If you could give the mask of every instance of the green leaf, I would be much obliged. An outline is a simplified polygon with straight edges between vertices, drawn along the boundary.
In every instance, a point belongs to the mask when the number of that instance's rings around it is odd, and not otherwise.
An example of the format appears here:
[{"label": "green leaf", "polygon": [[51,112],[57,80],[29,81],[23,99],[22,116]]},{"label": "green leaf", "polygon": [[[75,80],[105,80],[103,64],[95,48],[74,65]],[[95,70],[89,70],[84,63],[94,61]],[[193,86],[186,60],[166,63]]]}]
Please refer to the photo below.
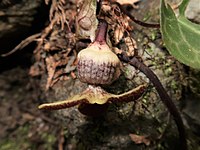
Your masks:
[{"label": "green leaf", "polygon": [[190,0],[183,0],[181,5],[179,7],[179,16],[177,17],[176,18],[175,14],[172,9],[168,4],[166,7],[164,0],[161,0],[161,9],[160,13],[161,17],[160,23],[161,21],[161,29],[162,37],[166,47],[172,56],[173,56],[178,60],[183,63],[194,68],[200,69],[200,25],[191,22],[184,16],[185,10],[189,1]]}]

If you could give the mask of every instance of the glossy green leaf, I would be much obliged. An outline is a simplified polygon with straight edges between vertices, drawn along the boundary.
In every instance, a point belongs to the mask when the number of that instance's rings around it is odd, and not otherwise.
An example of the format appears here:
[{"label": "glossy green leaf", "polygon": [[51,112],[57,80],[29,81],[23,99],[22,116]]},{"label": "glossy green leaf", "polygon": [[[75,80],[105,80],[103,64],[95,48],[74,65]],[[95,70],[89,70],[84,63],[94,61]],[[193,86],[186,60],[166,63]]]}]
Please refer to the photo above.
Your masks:
[{"label": "glossy green leaf", "polygon": [[190,0],[183,0],[182,4],[179,7],[179,16],[177,17],[176,18],[175,14],[172,9],[168,4],[166,7],[164,0],[161,0],[161,29],[162,37],[166,47],[172,56],[173,56],[178,60],[183,63],[194,68],[200,69],[200,25],[191,22],[184,16],[185,10],[189,1]]}]

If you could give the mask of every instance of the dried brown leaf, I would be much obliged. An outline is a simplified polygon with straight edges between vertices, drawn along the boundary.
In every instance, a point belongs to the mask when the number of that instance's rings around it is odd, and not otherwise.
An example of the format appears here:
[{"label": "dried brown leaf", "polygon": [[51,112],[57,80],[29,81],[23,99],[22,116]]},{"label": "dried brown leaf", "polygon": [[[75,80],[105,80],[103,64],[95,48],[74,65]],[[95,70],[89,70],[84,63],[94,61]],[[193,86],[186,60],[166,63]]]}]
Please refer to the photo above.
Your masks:
[{"label": "dried brown leaf", "polygon": [[35,116],[31,115],[33,114],[27,113],[23,113],[22,116],[23,119],[27,120],[31,120],[35,119]]},{"label": "dried brown leaf", "polygon": [[30,75],[34,77],[34,76],[38,76],[41,75],[42,72],[36,62],[35,64],[30,67],[29,74]]},{"label": "dried brown leaf", "polygon": [[122,54],[123,51],[120,49],[116,47],[113,47],[113,52],[114,50],[115,54]]},{"label": "dried brown leaf", "polygon": [[56,67],[56,63],[53,57],[51,56],[49,57],[48,57],[45,59],[47,67],[48,77],[47,79],[46,90],[50,89],[48,88],[51,87],[51,83],[54,76]]},{"label": "dried brown leaf", "polygon": [[139,2],[141,0],[114,0],[117,2],[122,5],[124,4],[128,4],[133,5],[135,3]]},{"label": "dried brown leaf", "polygon": [[148,146],[149,144],[150,146],[150,141],[147,136],[143,136],[134,134],[130,134],[128,135],[132,138],[130,139],[137,144],[144,144]]},{"label": "dried brown leaf", "polygon": [[134,56],[134,50],[137,49],[136,41],[131,37],[130,36],[125,38],[124,39],[125,43],[128,48],[127,55],[130,56]]},{"label": "dried brown leaf", "polygon": [[119,43],[122,38],[124,34],[124,28],[121,26],[117,26],[114,32],[114,36],[116,44]]},{"label": "dried brown leaf", "polygon": [[75,79],[77,78],[76,74],[73,72],[70,73],[72,78]]}]

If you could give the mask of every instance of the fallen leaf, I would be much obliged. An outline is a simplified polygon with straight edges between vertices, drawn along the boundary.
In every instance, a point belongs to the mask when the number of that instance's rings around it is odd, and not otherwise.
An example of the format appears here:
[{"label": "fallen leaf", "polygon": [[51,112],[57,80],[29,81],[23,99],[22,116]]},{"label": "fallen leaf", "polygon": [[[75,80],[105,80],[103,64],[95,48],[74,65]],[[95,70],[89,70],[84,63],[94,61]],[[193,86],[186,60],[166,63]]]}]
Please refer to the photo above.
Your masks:
[{"label": "fallen leaf", "polygon": [[28,113],[23,113],[22,116],[23,119],[31,121],[30,120],[36,119],[35,118],[32,114]]},{"label": "fallen leaf", "polygon": [[42,73],[42,71],[41,71],[38,63],[35,63],[35,64],[31,66],[29,71],[29,75],[33,76],[32,77],[41,75]]},{"label": "fallen leaf", "polygon": [[150,145],[150,139],[149,141],[148,136],[143,136],[134,134],[130,134],[128,135],[132,138],[130,139],[137,144],[145,144],[146,146]]},{"label": "fallen leaf", "polygon": [[124,39],[125,43],[128,48],[128,50],[127,55],[130,56],[134,56],[134,52],[136,48],[137,50],[137,45],[135,40],[131,37],[125,37]]},{"label": "fallen leaf", "polygon": [[48,90],[50,86],[55,73],[56,65],[56,63],[53,57],[51,56],[50,56],[45,59],[47,67],[48,77],[47,79],[46,90]]},{"label": "fallen leaf", "polygon": [[77,78],[75,73],[73,72],[70,73],[73,79],[76,79]]},{"label": "fallen leaf", "polygon": [[122,38],[124,34],[124,28],[121,26],[117,26],[115,31],[114,34],[115,42],[118,44]]},{"label": "fallen leaf", "polygon": [[122,5],[124,4],[128,4],[133,5],[135,3],[139,2],[141,0],[114,0],[117,2]]},{"label": "fallen leaf", "polygon": [[116,47],[113,47],[113,52],[114,50],[115,54],[122,54],[123,51],[120,49]]}]

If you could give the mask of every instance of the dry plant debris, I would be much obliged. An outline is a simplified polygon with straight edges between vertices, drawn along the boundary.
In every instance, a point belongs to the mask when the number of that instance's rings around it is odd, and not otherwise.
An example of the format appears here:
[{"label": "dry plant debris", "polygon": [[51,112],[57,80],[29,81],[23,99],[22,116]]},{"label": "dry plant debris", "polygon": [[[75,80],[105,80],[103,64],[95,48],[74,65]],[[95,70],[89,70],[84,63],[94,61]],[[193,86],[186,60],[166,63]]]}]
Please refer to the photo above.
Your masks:
[{"label": "dry plant debris", "polygon": [[84,39],[88,38],[93,42],[95,38],[95,33],[97,28],[98,22],[96,15],[97,1],[95,0],[84,0],[82,5],[78,13],[77,12],[76,21],[76,36],[78,36],[78,38]]},{"label": "dry plant debris", "polygon": [[[71,5],[67,4],[65,1],[61,0],[62,1],[56,0],[52,0],[51,5],[49,17],[50,22],[49,24],[43,31],[40,38],[37,39],[38,43],[36,48],[34,52],[36,61],[34,65],[31,67],[30,74],[33,75],[39,75],[47,71],[48,76],[47,79],[46,90],[48,90],[50,86],[51,88],[58,80],[59,82],[60,79],[65,80],[69,78],[65,74],[68,74],[75,69],[74,64],[76,60],[76,56],[75,45],[76,42],[75,35],[70,29],[74,28],[74,24],[75,20],[74,19],[76,15],[76,7],[75,2],[71,2]],[[47,5],[48,3],[49,5],[50,1],[45,1]],[[73,75],[73,79],[75,77],[74,73]],[[64,77],[60,78],[63,75],[65,75]],[[34,71],[38,71],[39,72],[34,72]]]},{"label": "dry plant debris", "polygon": [[141,0],[113,0],[115,1],[122,5],[125,4],[129,4],[135,6],[133,5]]},{"label": "dry plant debris", "polygon": [[[51,5],[49,19],[50,20],[49,24],[43,31],[40,37],[36,39],[38,43],[34,52],[36,61],[34,65],[31,68],[30,75],[38,75],[46,71],[48,75],[47,80],[46,89],[48,89],[54,85],[57,81],[62,80],[67,80],[69,75],[76,79],[76,75],[73,71],[75,70],[77,47],[77,42],[81,37],[76,35],[79,33],[83,33],[83,29],[84,29],[84,33],[90,33],[91,36],[84,35],[82,38],[86,39],[90,38],[92,42],[94,38],[94,31],[96,30],[97,26],[96,12],[94,10],[95,5],[94,0],[82,1],[82,3],[79,1],[70,1],[70,5],[62,0],[52,0]],[[124,42],[127,47],[127,52],[130,56],[134,56],[134,52],[132,48],[137,48],[134,39],[133,40],[129,34],[129,32],[134,29],[129,25],[130,20],[127,16],[122,14],[119,9],[117,5],[112,5],[108,1],[104,1],[101,10],[105,17],[104,19],[110,23],[110,29],[113,30],[113,34],[109,36],[115,37],[113,41],[110,42],[115,45],[121,42]],[[83,18],[88,19],[89,17],[89,23],[93,22],[93,24],[89,24],[90,28],[82,28],[80,25],[80,20],[84,22]],[[82,4],[79,11],[77,13],[77,4]],[[45,1],[47,5],[51,1]],[[76,25],[76,31],[72,30]],[[123,37],[127,40],[122,41]],[[81,25],[85,25],[82,23],[81,21]],[[134,3],[138,1],[134,1]]]},{"label": "dry plant debris", "polygon": [[150,145],[150,141],[147,136],[138,135],[134,134],[130,134],[128,135],[132,138],[130,139],[137,144],[145,144],[146,146]]},{"label": "dry plant debris", "polygon": [[[38,76],[43,74],[47,72],[48,78],[47,76],[46,90],[53,86],[57,81],[62,80],[67,80],[70,76],[76,79],[76,74],[74,73],[76,61],[76,55],[80,45],[76,42],[83,38],[94,40],[94,36],[97,26],[97,22],[95,6],[94,0],[86,0],[88,1],[79,0],[66,2],[65,0],[44,0],[47,5],[51,4],[49,12],[49,22],[46,28],[40,33],[31,36],[24,40],[12,50],[8,53],[1,56],[6,56],[11,54],[18,50],[23,48],[32,42],[36,41],[37,45],[34,51],[35,59],[35,63],[31,66],[29,74],[32,76]],[[103,1],[101,9],[101,13],[105,20],[109,23],[111,32],[110,35],[112,41],[108,41],[109,45],[113,45],[113,50],[118,53],[121,53],[121,51],[116,45],[120,43],[124,43],[128,49],[125,50],[129,56],[133,56],[135,54],[133,49],[137,49],[134,39],[130,36],[129,32],[133,30],[133,28],[130,24],[130,19],[120,11],[120,8],[112,3],[114,1]],[[85,26],[82,22],[84,22],[84,18],[89,21],[90,24],[85,24],[91,26],[85,28]],[[127,4],[127,2],[128,1],[120,0],[116,0],[120,4]],[[128,2],[128,3],[132,5],[140,0],[132,0]],[[83,30],[85,35],[83,37],[77,36],[83,33]],[[87,44],[88,43],[84,43],[86,48]],[[84,29],[83,27],[79,25],[84,25]],[[76,30],[74,31],[75,26]],[[77,6],[79,7],[77,10]]]}]

